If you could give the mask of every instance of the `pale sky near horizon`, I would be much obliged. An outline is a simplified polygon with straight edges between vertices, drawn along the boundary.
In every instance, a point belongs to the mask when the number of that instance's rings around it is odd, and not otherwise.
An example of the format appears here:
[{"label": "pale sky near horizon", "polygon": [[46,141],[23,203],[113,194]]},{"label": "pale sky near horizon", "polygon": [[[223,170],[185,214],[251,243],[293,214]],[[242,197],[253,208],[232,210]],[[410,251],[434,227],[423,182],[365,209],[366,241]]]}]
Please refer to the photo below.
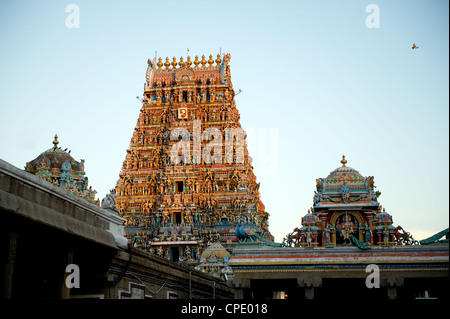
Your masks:
[{"label": "pale sky near horizon", "polygon": [[[115,186],[141,107],[135,96],[142,96],[148,57],[185,58],[188,47],[190,56],[229,53],[232,79],[235,90],[244,90],[236,98],[242,126],[253,138],[248,141],[262,200],[270,214],[270,230],[277,242],[301,223],[301,219],[312,205],[317,178],[324,177],[340,165],[341,156],[345,154],[349,165],[365,176],[373,176],[380,195],[379,201],[393,217],[395,225],[400,225],[419,240],[449,227],[449,5],[447,1],[220,1],[72,1],[0,1],[0,158],[20,168],[51,146],[56,132],[62,148],[69,148],[75,160],[85,159],[85,169],[90,183],[101,199]],[[68,4],[76,4],[80,11],[80,27],[71,29],[66,26]],[[380,10],[380,28],[368,28],[366,6],[376,4]],[[411,50],[414,42],[420,49]]]}]

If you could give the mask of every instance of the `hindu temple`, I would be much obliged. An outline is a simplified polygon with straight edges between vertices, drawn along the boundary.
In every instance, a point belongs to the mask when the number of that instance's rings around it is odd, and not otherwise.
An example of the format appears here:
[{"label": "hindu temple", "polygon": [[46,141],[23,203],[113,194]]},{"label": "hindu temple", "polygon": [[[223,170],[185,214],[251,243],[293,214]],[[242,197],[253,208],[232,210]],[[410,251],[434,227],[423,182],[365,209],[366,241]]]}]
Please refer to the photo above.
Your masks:
[{"label": "hindu temple", "polygon": [[274,239],[268,230],[268,215],[260,198],[259,185],[253,172],[252,160],[248,153],[244,131],[241,127],[230,70],[230,54],[218,54],[216,59],[196,56],[192,63],[191,57],[163,61],[159,58],[148,61],[141,107],[116,187],[116,202],[121,215],[126,219],[125,226],[126,236],[133,245],[165,258],[196,265],[201,259],[203,250],[214,243],[220,244],[220,249],[215,251],[214,256],[223,255],[223,250],[231,251],[238,240],[234,234],[237,224],[267,241]]},{"label": "hindu temple", "polygon": [[[191,58],[148,60],[141,107],[115,188],[99,203],[84,171],[84,160],[76,161],[67,149],[60,148],[57,134],[52,147],[27,163],[24,171],[0,159],[0,211],[4,221],[1,225],[0,298],[12,299],[37,298],[125,299],[176,298],[265,299],[272,298],[332,300],[342,298],[347,302],[362,299],[365,304],[374,304],[383,299],[448,298],[449,228],[419,242],[400,226],[394,226],[394,219],[379,202],[381,192],[376,189],[373,176],[365,176],[350,166],[343,155],[341,165],[316,182],[312,205],[305,216],[303,207],[296,226],[280,243],[275,243],[269,231],[268,215],[262,202],[236,104],[229,63],[232,56],[219,54],[216,59],[196,56],[192,63]],[[80,287],[68,287],[66,265],[78,265],[82,272]],[[33,264],[33,276],[30,276],[29,264]],[[367,281],[372,270],[374,281]]]},{"label": "hindu temple", "polygon": [[97,205],[101,204],[99,200],[94,198],[97,192],[88,185],[88,178],[84,170],[85,159],[78,161],[71,156],[71,151],[66,148],[64,150],[58,146],[59,142],[56,134],[53,143],[53,147],[43,152],[33,160],[26,163],[25,170],[26,171],[54,184],[87,200]]},{"label": "hindu temple", "polygon": [[[228,264],[234,271],[233,283],[236,298],[263,298],[316,299],[328,300],[341,296],[352,296],[353,300],[360,298],[366,300],[401,299],[409,299],[433,296],[438,299],[448,295],[448,291],[442,283],[448,283],[448,228],[427,239],[418,241],[400,226],[394,226],[392,217],[378,201],[381,192],[376,190],[373,176],[363,176],[355,169],[348,166],[346,158],[342,155],[341,166],[330,172],[327,177],[317,179],[313,200],[313,205],[303,217],[299,217],[299,224],[284,239],[280,246],[268,245],[264,242],[253,242],[243,238],[240,244],[234,250]],[[379,276],[378,289],[372,289],[367,283],[368,272],[373,268],[377,269]]]},{"label": "hindu temple", "polygon": [[313,205],[301,221],[302,226],[296,228],[286,236],[287,246],[296,245],[294,246],[331,247],[353,244],[362,249],[367,249],[371,246],[378,245],[394,245],[398,240],[413,241],[412,237],[405,238],[400,226],[394,228],[392,217],[378,201],[381,192],[375,190],[374,176],[363,177],[356,169],[346,166],[347,160],[342,155],[341,166],[332,171],[326,178],[320,178],[316,180],[316,188],[314,192]]}]

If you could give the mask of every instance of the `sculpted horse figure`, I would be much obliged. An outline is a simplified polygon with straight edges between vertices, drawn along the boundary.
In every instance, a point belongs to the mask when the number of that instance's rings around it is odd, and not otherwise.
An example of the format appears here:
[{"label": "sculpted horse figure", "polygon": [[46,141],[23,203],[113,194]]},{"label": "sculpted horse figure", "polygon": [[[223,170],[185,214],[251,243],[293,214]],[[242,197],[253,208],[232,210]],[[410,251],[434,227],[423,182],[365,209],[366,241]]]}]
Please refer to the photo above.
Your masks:
[{"label": "sculpted horse figure", "polygon": [[394,231],[394,234],[396,238],[397,242],[406,244],[410,244],[412,243],[410,237],[411,236],[410,233],[405,231],[401,226],[397,226]]},{"label": "sculpted horse figure", "polygon": [[295,247],[299,247],[302,235],[300,229],[297,227],[296,227],[293,232],[292,234],[292,238]]}]

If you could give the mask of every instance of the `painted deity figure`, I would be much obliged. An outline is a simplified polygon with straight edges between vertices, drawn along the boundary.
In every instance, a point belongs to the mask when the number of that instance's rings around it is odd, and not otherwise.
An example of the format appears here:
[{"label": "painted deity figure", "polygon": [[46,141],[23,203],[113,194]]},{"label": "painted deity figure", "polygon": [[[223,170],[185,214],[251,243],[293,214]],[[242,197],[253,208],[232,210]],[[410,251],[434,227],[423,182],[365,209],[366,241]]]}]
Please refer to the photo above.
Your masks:
[{"label": "painted deity figure", "polygon": [[187,102],[190,103],[191,101],[191,96],[192,92],[189,90],[188,89],[187,96]]},{"label": "painted deity figure", "polygon": [[318,192],[322,192],[323,188],[323,178],[318,178],[320,179],[316,179],[316,188]]},{"label": "painted deity figure", "polygon": [[374,188],[374,177],[372,176],[370,176],[366,178],[367,186],[369,190]]},{"label": "painted deity figure", "polygon": [[368,224],[366,222],[365,224],[364,240],[364,244],[365,242],[366,244],[370,242],[371,234],[371,230]]},{"label": "painted deity figure", "polygon": [[344,240],[349,240],[350,236],[354,233],[355,229],[355,225],[350,216],[346,213],[343,217],[341,221],[336,224],[336,228],[339,230]]},{"label": "painted deity figure", "polygon": [[164,252],[164,258],[168,259],[169,261],[170,259],[170,249],[166,249]]},{"label": "painted deity figure", "polygon": [[185,214],[184,219],[185,223],[190,224],[192,224],[192,218],[191,211],[189,210],[187,210]]},{"label": "painted deity figure", "polygon": [[306,244],[307,246],[311,246],[312,238],[312,233],[309,228],[308,229],[305,234],[306,238]]},{"label": "painted deity figure", "polygon": [[377,197],[375,192],[373,191],[375,190],[370,190],[369,193],[369,197],[371,200],[371,201],[375,202],[377,201]]},{"label": "painted deity figure", "polygon": [[169,221],[169,211],[166,210],[164,211],[163,212],[162,224],[167,224]]},{"label": "painted deity figure", "polygon": [[84,171],[84,167],[85,159],[81,159],[78,169],[80,171]]},{"label": "painted deity figure", "polygon": [[344,181],[344,185],[341,189],[340,192],[342,197],[342,201],[344,202],[348,202],[350,199],[350,195],[349,188]]},{"label": "painted deity figure", "polygon": [[199,222],[199,218],[197,210],[196,212],[195,210],[193,220],[195,224],[198,224]]},{"label": "painted deity figure", "polygon": [[228,89],[226,89],[224,95],[226,101],[230,99],[230,93]]},{"label": "painted deity figure", "polygon": [[320,202],[321,202],[322,198],[322,196],[323,196],[321,192],[314,191],[314,204],[316,204]]},{"label": "painted deity figure", "polygon": [[383,231],[383,240],[384,244],[386,244],[387,245],[389,241],[389,235],[390,233],[388,228],[386,226]]},{"label": "painted deity figure", "polygon": [[163,257],[164,251],[162,246],[159,246],[157,250],[157,255],[161,257]]},{"label": "painted deity figure", "polygon": [[330,234],[329,224],[327,224],[325,229],[323,233],[324,238],[325,240],[325,244],[327,244],[331,243],[331,232]]}]

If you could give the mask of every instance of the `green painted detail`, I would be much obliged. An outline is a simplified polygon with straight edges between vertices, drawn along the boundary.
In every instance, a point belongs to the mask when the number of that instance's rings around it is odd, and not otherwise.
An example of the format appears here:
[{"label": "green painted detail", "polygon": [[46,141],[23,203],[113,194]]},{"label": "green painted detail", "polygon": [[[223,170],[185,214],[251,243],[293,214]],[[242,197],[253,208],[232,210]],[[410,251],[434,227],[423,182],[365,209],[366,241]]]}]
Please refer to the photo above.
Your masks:
[{"label": "green painted detail", "polygon": [[352,243],[357,247],[364,250],[369,249],[370,249],[370,246],[366,246],[363,242],[359,241],[355,236],[350,236],[349,238]]},{"label": "green painted detail", "polygon": [[442,231],[426,239],[420,241],[418,242],[422,245],[425,245],[433,243],[437,241],[443,237],[444,236],[448,237],[449,229],[450,228],[447,228]]},{"label": "green painted detail", "polygon": [[263,237],[256,233],[253,235],[258,239],[265,244],[269,246],[276,247],[284,247],[283,244],[274,242],[267,239]]}]

